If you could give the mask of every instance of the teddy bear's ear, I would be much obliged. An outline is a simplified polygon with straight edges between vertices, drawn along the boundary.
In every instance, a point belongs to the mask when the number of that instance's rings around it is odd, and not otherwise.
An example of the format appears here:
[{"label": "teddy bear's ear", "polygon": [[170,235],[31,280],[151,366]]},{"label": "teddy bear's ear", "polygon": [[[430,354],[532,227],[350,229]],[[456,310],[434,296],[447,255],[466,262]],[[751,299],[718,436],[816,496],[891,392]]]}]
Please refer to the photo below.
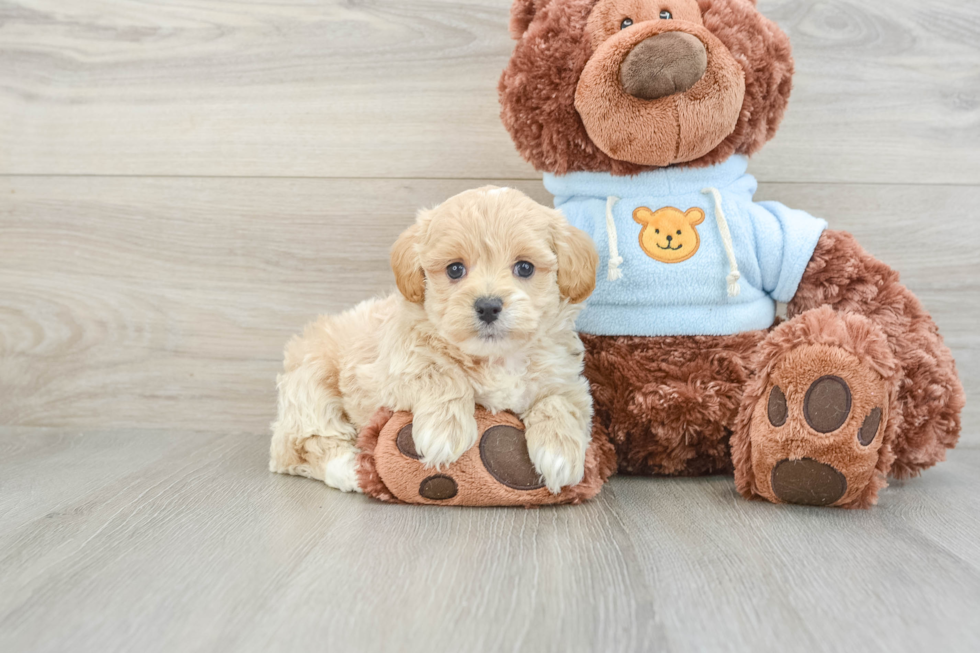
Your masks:
[{"label": "teddy bear's ear", "polygon": [[418,241],[421,230],[420,224],[416,223],[402,233],[392,248],[391,253],[391,266],[395,276],[397,287],[406,299],[414,303],[423,303],[425,293],[425,278],[417,250]]},{"label": "teddy bear's ear", "polygon": [[640,207],[633,211],[632,217],[638,224],[647,224],[654,218],[654,214],[648,207]]},{"label": "teddy bear's ear", "polygon": [[514,0],[510,11],[509,32],[513,39],[520,40],[532,21],[536,12],[539,0]]},{"label": "teddy bear's ear", "polygon": [[684,213],[690,225],[695,226],[701,224],[705,218],[705,214],[703,210],[699,208],[693,208]]}]

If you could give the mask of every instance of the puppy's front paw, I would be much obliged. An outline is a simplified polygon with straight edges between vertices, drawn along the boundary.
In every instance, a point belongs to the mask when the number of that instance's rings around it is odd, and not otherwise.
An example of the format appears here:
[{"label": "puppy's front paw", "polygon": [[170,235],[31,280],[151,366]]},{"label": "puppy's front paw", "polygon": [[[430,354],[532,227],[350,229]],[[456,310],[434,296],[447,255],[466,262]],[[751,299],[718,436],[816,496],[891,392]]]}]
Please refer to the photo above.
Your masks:
[{"label": "puppy's front paw", "polygon": [[555,432],[546,422],[527,429],[526,436],[529,455],[536,469],[541,475],[549,491],[553,494],[559,494],[562,488],[580,483],[583,479],[585,459],[588,442],[583,442],[578,438]]},{"label": "puppy's front paw", "polygon": [[326,463],[324,471],[324,482],[329,486],[345,492],[363,492],[358,484],[356,451],[351,450],[340,453]]},{"label": "puppy's front paw", "polygon": [[474,413],[476,408],[472,404],[468,407],[448,405],[437,411],[416,410],[413,420],[413,438],[417,451],[426,465],[440,467],[454,462],[476,443],[479,433]]}]

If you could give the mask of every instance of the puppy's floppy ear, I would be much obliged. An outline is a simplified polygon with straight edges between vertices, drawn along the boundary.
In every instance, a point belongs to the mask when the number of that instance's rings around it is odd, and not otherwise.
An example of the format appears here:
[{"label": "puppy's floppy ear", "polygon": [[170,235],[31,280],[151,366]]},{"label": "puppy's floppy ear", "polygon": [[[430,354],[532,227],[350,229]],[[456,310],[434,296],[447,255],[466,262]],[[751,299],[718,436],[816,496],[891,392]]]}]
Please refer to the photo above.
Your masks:
[{"label": "puppy's floppy ear", "polygon": [[584,231],[572,226],[559,214],[554,225],[554,248],[558,261],[557,280],[561,294],[572,303],[580,303],[590,296],[595,287],[598,262],[598,255],[591,239]]},{"label": "puppy's floppy ear", "polygon": [[391,266],[395,276],[398,289],[407,300],[416,303],[424,302],[425,286],[425,278],[417,250],[418,242],[422,229],[420,224],[416,223],[403,232],[393,246],[391,252]]}]

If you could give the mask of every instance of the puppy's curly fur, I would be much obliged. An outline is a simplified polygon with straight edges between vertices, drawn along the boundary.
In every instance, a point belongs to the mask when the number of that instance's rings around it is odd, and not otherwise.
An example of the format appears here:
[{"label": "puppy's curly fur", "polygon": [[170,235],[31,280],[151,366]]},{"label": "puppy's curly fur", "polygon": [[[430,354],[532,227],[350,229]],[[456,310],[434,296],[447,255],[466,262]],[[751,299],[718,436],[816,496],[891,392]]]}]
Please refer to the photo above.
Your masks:
[{"label": "puppy's curly fur", "polygon": [[[592,421],[592,405],[588,384],[582,375],[584,349],[573,327],[581,303],[593,290],[598,256],[588,236],[568,224],[559,212],[538,204],[514,189],[488,187],[458,194],[435,209],[420,212],[415,224],[403,233],[392,249],[392,264],[400,294],[368,301],[341,315],[320,317],[286,346],[284,372],[278,377],[279,409],[272,435],[271,470],[316,478],[337,489],[357,492],[355,437],[379,407],[414,412],[413,431],[416,447],[426,464],[440,466],[456,461],[479,438],[474,417],[476,403],[492,411],[511,410],[524,421],[530,457],[552,493],[582,480]],[[488,298],[502,301],[498,318],[488,322],[479,319],[476,301]],[[465,271],[459,279],[451,278],[447,270],[460,263]],[[519,261],[534,265],[531,276],[518,274]]]}]

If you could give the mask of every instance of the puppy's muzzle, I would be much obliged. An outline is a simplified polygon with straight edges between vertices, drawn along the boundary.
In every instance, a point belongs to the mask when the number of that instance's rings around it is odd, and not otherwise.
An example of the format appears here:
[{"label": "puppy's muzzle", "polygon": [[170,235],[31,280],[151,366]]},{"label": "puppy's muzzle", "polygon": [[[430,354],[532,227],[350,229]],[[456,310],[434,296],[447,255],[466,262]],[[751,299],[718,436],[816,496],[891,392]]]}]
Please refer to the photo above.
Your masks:
[{"label": "puppy's muzzle", "polygon": [[474,303],[474,308],[477,318],[484,323],[489,325],[496,321],[499,317],[503,307],[503,300],[499,297],[480,297]]}]

